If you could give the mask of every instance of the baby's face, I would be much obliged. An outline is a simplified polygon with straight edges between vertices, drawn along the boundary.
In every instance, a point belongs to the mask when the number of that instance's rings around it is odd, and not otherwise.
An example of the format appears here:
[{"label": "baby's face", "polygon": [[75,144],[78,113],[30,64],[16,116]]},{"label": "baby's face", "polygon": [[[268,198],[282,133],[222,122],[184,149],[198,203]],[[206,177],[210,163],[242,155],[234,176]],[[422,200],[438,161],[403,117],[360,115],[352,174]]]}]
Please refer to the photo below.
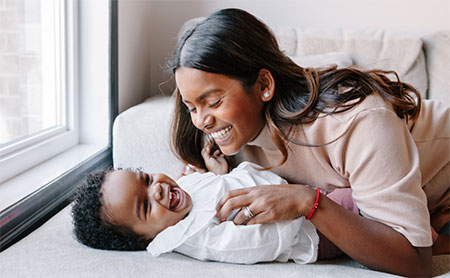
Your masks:
[{"label": "baby's face", "polygon": [[145,236],[146,239],[152,239],[160,232],[166,228],[175,224],[184,218],[188,213],[192,206],[192,201],[190,196],[183,190],[170,178],[163,174],[149,174],[142,172],[136,172],[125,170],[117,170],[108,174],[101,190],[107,220],[116,225],[124,226],[129,228],[138,234]]}]

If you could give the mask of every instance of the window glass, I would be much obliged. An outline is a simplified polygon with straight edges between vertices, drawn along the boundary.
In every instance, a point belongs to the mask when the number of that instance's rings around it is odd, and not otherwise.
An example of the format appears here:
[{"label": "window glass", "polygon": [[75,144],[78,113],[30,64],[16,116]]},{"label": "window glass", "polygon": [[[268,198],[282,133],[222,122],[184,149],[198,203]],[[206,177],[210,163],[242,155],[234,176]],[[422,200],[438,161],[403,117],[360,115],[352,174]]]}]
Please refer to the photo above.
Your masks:
[{"label": "window glass", "polygon": [[[58,89],[57,77],[61,76],[58,63],[59,33],[55,29],[52,21],[58,16],[50,0],[41,1],[37,0],[16,0],[12,1],[1,1],[0,10],[0,148],[37,134],[44,132],[63,125],[64,100],[63,91]],[[51,17],[46,19],[44,16]]]}]

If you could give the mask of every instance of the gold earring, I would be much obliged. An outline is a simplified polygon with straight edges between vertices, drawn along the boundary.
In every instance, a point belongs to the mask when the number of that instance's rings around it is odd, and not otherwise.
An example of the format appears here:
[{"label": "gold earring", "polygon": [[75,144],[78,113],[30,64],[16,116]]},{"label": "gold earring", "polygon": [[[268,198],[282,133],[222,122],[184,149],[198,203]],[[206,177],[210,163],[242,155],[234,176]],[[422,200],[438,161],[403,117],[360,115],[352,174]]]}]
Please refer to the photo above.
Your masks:
[{"label": "gold earring", "polygon": [[270,95],[269,91],[267,91],[263,94],[264,98],[269,98],[270,96]]}]

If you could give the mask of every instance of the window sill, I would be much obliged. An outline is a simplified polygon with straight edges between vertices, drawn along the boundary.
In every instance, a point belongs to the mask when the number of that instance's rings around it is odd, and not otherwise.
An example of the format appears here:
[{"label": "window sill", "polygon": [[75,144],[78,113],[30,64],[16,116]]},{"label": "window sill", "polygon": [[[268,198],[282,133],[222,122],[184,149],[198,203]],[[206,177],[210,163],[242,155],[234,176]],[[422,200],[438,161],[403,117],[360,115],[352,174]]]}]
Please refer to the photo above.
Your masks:
[{"label": "window sill", "polygon": [[104,147],[96,145],[80,144],[42,163],[35,167],[0,184],[0,196],[3,196],[0,200],[0,211],[4,211],[4,210],[27,196],[40,189],[68,171],[85,161],[97,153],[101,151]]}]

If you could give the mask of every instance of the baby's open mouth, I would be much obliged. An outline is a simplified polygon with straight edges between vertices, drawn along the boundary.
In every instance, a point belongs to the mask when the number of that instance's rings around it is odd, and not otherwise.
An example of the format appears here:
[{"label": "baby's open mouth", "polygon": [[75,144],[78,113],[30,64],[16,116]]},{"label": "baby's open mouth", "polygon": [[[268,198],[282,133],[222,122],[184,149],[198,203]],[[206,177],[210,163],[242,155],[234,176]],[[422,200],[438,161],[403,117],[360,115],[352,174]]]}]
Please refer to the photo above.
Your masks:
[{"label": "baby's open mouth", "polygon": [[174,187],[170,187],[169,198],[169,209],[173,211],[176,211],[182,204],[182,202],[181,202],[183,199],[184,198],[183,193],[180,188]]}]

